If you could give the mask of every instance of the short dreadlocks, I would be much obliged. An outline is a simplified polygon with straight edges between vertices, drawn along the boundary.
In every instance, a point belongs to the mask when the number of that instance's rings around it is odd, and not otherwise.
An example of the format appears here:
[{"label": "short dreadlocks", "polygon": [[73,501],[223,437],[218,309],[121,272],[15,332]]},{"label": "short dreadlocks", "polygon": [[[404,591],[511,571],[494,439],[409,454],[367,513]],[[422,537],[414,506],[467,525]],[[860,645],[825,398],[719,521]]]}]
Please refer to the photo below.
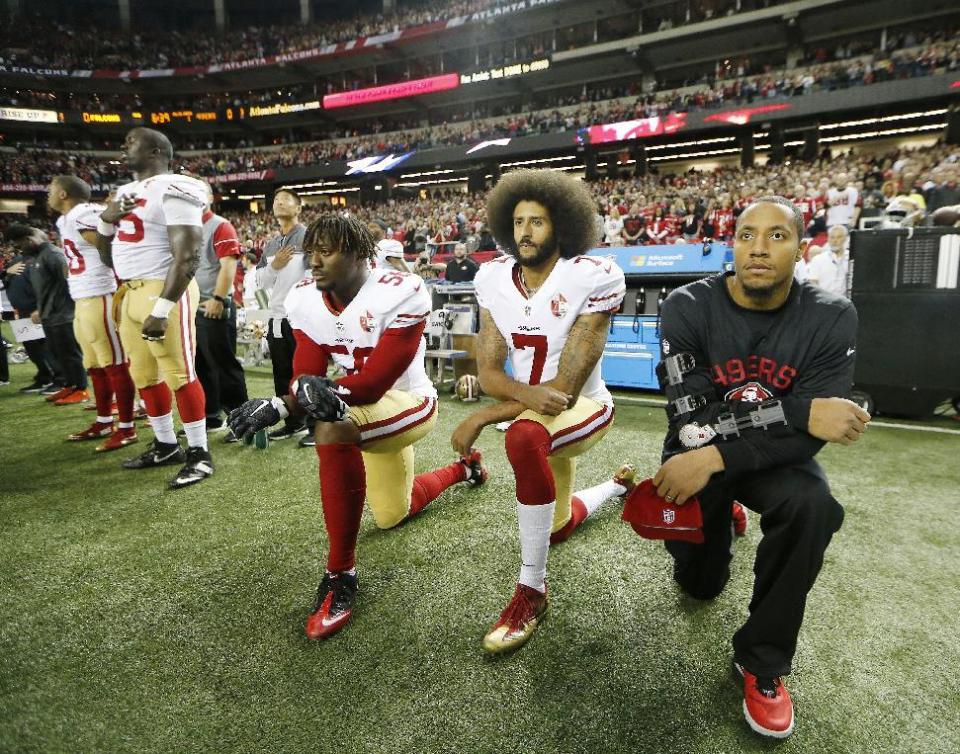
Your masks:
[{"label": "short dreadlocks", "polygon": [[350,252],[360,259],[374,260],[376,256],[376,244],[367,226],[353,217],[340,214],[331,214],[320,217],[310,224],[306,231],[303,243],[304,251],[308,253],[323,240],[342,251]]},{"label": "short dreadlocks", "polygon": [[505,175],[490,192],[487,201],[487,214],[491,230],[499,245],[513,255],[517,254],[513,225],[513,212],[519,201],[534,201],[547,208],[554,230],[554,235],[562,257],[568,259],[587,252],[598,244],[597,212],[595,202],[585,183],[562,172],[547,170],[516,170]]}]

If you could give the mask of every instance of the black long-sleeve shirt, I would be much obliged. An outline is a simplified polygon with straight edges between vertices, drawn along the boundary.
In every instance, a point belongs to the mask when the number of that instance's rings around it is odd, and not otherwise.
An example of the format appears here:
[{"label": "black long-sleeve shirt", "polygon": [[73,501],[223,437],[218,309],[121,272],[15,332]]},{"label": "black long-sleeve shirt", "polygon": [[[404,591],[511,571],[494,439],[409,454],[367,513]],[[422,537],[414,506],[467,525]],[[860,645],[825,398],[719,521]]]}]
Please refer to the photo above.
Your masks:
[{"label": "black long-sleeve shirt", "polygon": [[[18,311],[21,317],[28,317],[37,307],[37,298],[30,279],[30,271],[37,263],[35,258],[21,254],[12,258],[0,275],[5,287],[12,306]],[[10,267],[22,261],[25,267],[22,273],[15,275],[6,272]]]},{"label": "black long-sleeve shirt", "polygon": [[[702,395],[708,404],[687,415],[677,415],[668,408],[669,426],[663,449],[664,459],[685,450],[678,438],[679,428],[686,423],[713,424],[721,413],[731,412],[742,417],[761,400],[780,399],[789,425],[768,430],[747,429],[737,439],[714,439],[728,473],[756,470],[802,462],[813,457],[825,443],[806,432],[813,398],[848,397],[852,388],[856,345],[857,313],[850,301],[809,284],[793,283],[786,302],[775,311],[751,311],[736,304],[729,294],[725,279],[733,273],[724,273],[691,283],[670,293],[661,309],[661,358],[682,353],[694,355],[695,367],[672,392],[682,395]],[[661,377],[661,388],[667,389]]]},{"label": "black long-sleeve shirt", "polygon": [[45,325],[53,326],[72,322],[75,310],[75,304],[70,294],[67,279],[67,262],[64,254],[50,243],[42,243],[35,254],[36,263],[30,270],[30,279],[37,298],[41,321]]}]

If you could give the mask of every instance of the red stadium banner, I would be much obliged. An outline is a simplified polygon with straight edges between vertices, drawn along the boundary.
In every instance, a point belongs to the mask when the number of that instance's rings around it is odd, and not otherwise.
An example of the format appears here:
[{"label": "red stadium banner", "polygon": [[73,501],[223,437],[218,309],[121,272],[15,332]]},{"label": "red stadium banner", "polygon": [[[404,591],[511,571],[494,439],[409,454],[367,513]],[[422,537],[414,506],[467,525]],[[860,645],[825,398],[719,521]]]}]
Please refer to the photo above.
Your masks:
[{"label": "red stadium banner", "polygon": [[327,109],[354,106],[375,102],[416,96],[453,89],[459,87],[460,83],[459,73],[451,73],[438,76],[393,84],[327,95],[323,99],[323,107]]},{"label": "red stadium banner", "polygon": [[704,118],[704,122],[716,122],[737,125],[744,125],[750,122],[754,116],[771,112],[779,111],[792,108],[792,104],[774,104],[755,107],[745,108],[717,113]]},{"label": "red stadium banner", "polygon": [[641,119],[594,126],[587,129],[587,139],[589,144],[599,144],[643,138],[664,134],[671,134],[683,128],[686,124],[687,113],[671,113],[664,117],[657,116]]}]

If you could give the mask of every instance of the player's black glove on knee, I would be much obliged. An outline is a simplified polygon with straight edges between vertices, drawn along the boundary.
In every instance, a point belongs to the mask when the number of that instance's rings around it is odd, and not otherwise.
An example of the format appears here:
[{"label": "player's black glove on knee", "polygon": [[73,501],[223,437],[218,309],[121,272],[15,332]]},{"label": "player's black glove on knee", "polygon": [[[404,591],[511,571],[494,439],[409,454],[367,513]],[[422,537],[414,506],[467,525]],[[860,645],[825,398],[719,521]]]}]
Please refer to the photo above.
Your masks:
[{"label": "player's black glove on knee", "polygon": [[298,378],[291,387],[299,404],[310,416],[319,421],[330,422],[343,420],[350,407],[340,399],[336,393],[337,384],[324,377],[305,375]]},{"label": "player's black glove on knee", "polygon": [[227,425],[237,439],[244,439],[251,437],[259,431],[275,424],[285,416],[270,399],[259,399],[249,400],[230,413],[227,419]]}]

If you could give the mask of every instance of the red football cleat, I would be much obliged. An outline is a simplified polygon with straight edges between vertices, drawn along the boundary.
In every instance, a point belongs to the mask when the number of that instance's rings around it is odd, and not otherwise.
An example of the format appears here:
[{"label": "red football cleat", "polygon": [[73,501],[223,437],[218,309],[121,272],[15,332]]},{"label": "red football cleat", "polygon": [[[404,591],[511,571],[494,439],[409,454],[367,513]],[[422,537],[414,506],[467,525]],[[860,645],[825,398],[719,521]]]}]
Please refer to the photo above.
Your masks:
[{"label": "red football cleat", "polygon": [[733,531],[736,536],[744,536],[747,530],[748,520],[745,508],[739,502],[735,501],[732,504],[732,513]]},{"label": "red football cleat", "polygon": [[70,393],[59,399],[52,401],[55,406],[73,405],[85,402],[89,400],[89,394],[87,390],[72,389]]},{"label": "red football cleat", "polygon": [[637,471],[635,466],[628,463],[623,463],[614,475],[612,481],[617,484],[625,488],[625,492],[622,498],[630,494],[636,485]]},{"label": "red football cleat", "polygon": [[788,691],[779,676],[770,678],[759,677],[753,674],[738,663],[733,662],[734,670],[742,677],[744,697],[743,707],[745,718],[752,730],[761,735],[776,738],[786,738],[792,733],[794,725],[794,714],[792,700]]},{"label": "red football cleat", "polygon": [[481,451],[475,448],[471,448],[470,454],[459,459],[461,463],[468,468],[470,475],[466,482],[472,487],[478,487],[483,485],[487,480],[489,475],[487,470],[483,463],[482,455]]},{"label": "red football cleat", "polygon": [[327,572],[319,585],[313,611],[307,619],[305,630],[307,637],[314,640],[320,640],[328,638],[343,628],[348,622],[352,612],[352,606],[358,587],[356,574]]},{"label": "red football cleat", "polygon": [[95,448],[96,452],[107,452],[119,449],[128,445],[138,442],[138,437],[134,428],[118,428],[102,443]]},{"label": "red football cleat", "polygon": [[67,437],[67,441],[81,441],[97,439],[110,436],[113,431],[113,423],[101,423],[95,421],[86,429],[72,434]]},{"label": "red football cleat", "polygon": [[54,393],[46,396],[45,395],[44,400],[52,403],[68,396],[76,390],[74,387],[64,387]]},{"label": "red football cleat", "polygon": [[483,642],[484,649],[491,653],[501,653],[515,650],[524,644],[531,636],[544,617],[548,606],[548,598],[546,594],[523,584],[518,583],[511,600],[502,612],[499,619],[485,636]]}]

